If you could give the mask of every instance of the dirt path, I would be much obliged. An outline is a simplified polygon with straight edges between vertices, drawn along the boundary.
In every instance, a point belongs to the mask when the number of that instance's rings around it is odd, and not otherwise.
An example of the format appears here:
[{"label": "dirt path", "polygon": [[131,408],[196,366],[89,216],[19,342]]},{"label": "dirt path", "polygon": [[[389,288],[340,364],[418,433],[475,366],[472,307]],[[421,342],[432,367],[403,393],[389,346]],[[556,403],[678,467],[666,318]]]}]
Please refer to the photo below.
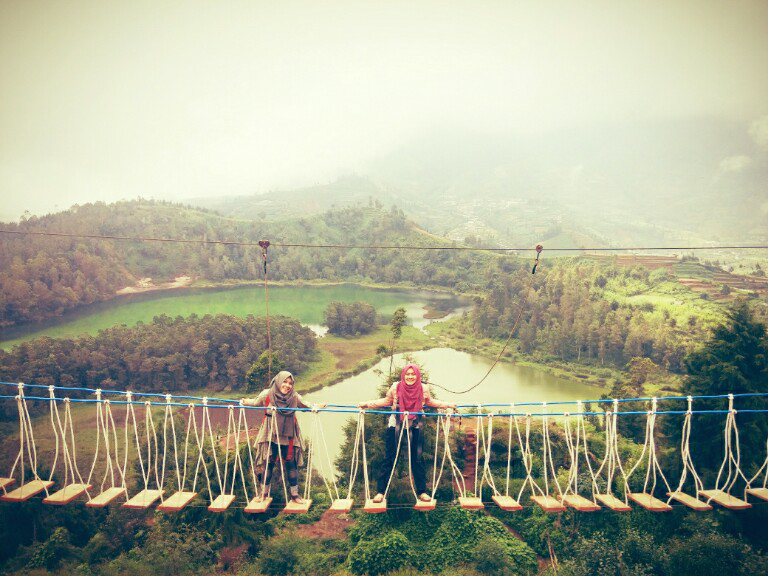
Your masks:
[{"label": "dirt path", "polygon": [[299,525],[297,529],[297,534],[307,538],[320,539],[340,539],[346,537],[346,531],[353,521],[349,514],[334,512],[328,509],[318,521],[312,524]]},{"label": "dirt path", "polygon": [[473,493],[475,489],[476,455],[477,448],[476,423],[468,420],[462,423],[461,427],[465,435],[464,441],[465,464],[462,473],[467,491]]}]

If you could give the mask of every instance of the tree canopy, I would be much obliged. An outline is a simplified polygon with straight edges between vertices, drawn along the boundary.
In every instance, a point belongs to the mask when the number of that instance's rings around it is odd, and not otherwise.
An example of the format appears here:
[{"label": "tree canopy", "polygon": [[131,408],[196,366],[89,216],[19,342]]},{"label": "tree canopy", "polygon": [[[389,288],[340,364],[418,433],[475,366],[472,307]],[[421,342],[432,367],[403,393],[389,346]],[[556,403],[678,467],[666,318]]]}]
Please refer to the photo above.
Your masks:
[{"label": "tree canopy", "polygon": [[[690,353],[685,362],[688,373],[683,392],[695,396],[760,393],[768,393],[768,339],[765,325],[756,320],[746,300],[734,305],[727,314],[727,321],[714,329],[711,336],[702,347]],[[768,435],[768,423],[764,414],[744,412],[737,415],[742,457],[741,467],[747,474],[765,458],[765,440]],[[696,433],[692,436],[692,449],[695,455],[707,456],[722,453],[723,440],[723,419],[721,414],[713,416],[702,415],[695,418],[693,424]],[[764,397],[747,396],[735,398],[734,409],[739,410],[768,408],[768,400]],[[714,400],[697,400],[695,409],[725,410],[728,406],[728,400],[722,398]],[[713,458],[705,458],[711,463]]]},{"label": "tree canopy", "polygon": [[341,302],[335,301],[328,304],[325,311],[325,322],[330,333],[339,336],[357,336],[372,332],[376,326],[376,312],[374,306],[365,302]]}]

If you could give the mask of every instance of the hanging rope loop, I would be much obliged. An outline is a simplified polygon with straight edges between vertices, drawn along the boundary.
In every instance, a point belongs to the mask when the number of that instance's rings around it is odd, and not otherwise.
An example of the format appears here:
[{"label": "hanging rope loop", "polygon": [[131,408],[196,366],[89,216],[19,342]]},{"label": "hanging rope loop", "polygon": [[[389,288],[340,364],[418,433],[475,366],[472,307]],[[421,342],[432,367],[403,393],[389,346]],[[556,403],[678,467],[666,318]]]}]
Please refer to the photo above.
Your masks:
[{"label": "hanging rope loop", "polygon": [[264,270],[264,274],[267,275],[267,261],[268,249],[270,245],[270,240],[260,240],[258,243],[262,250],[262,257]]},{"label": "hanging rope loop", "polygon": [[271,326],[269,310],[268,279],[267,267],[268,259],[268,249],[270,245],[270,240],[260,240],[258,243],[262,250],[263,271],[264,275],[265,308],[268,358],[268,374],[267,383],[271,382],[272,376],[272,351],[271,330]]},{"label": "hanging rope loop", "polygon": [[535,275],[537,267],[539,263],[539,261],[540,255],[543,250],[543,246],[540,244],[538,244],[535,249],[536,251],[536,256],[534,264],[532,270],[531,275]]}]

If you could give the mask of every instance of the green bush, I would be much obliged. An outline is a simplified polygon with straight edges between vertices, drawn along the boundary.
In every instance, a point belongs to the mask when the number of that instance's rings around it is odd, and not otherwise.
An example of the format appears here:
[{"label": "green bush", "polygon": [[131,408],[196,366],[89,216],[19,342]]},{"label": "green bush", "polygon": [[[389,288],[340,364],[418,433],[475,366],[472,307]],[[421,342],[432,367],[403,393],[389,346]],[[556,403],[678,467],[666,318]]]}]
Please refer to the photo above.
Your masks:
[{"label": "green bush", "polygon": [[504,546],[497,540],[493,538],[481,539],[474,548],[471,556],[479,572],[491,576],[512,574],[512,564]]},{"label": "green bush", "polygon": [[751,547],[732,537],[717,533],[709,534],[695,534],[684,540],[674,541],[670,546],[670,573],[679,576],[722,576],[726,574],[730,576],[747,576],[755,573],[748,571],[748,561],[753,554]]},{"label": "green bush", "polygon": [[392,530],[382,536],[373,540],[361,540],[351,552],[348,558],[348,564],[351,571],[356,574],[367,574],[372,575],[385,574],[406,567],[412,563],[413,551],[406,537],[400,531]]},{"label": "green bush", "polygon": [[295,569],[299,562],[299,555],[303,542],[297,538],[289,534],[284,536],[270,539],[264,545],[260,553],[259,562],[259,568],[262,573],[269,576],[283,576],[295,573]]}]

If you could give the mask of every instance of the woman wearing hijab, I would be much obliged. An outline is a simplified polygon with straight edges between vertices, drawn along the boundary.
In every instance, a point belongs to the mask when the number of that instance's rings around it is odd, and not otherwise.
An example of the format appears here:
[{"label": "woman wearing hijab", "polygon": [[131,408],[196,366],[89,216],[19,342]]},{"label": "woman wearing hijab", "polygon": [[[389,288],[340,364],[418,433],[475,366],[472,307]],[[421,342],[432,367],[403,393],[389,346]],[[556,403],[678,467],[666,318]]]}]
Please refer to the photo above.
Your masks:
[{"label": "woman wearing hijab", "polygon": [[391,406],[394,413],[390,418],[386,432],[386,455],[377,480],[377,493],[373,500],[374,504],[384,501],[384,495],[395,461],[397,442],[404,417],[403,413],[407,412],[411,443],[410,450],[414,483],[421,501],[430,501],[431,497],[426,492],[426,476],[423,461],[423,436],[422,432],[423,416],[415,414],[423,412],[424,406],[455,409],[456,405],[452,403],[441,402],[431,397],[429,387],[422,382],[419,367],[415,364],[407,364],[402,370],[400,380],[392,384],[384,398],[359,404],[360,408],[376,409]]},{"label": "woman wearing hijab", "polygon": [[[265,486],[270,487],[273,469],[278,457],[283,459],[289,485],[291,499],[298,504],[304,503],[298,492],[298,467],[303,465],[303,457],[304,445],[296,415],[296,408],[309,408],[294,388],[295,380],[289,371],[281,371],[272,380],[269,388],[265,389],[255,398],[243,398],[242,403],[247,406],[256,406],[275,407],[276,411],[268,410],[255,440],[255,459],[257,470],[266,471]],[[321,409],[326,404],[319,404]],[[273,417],[274,423],[270,422]]]}]

